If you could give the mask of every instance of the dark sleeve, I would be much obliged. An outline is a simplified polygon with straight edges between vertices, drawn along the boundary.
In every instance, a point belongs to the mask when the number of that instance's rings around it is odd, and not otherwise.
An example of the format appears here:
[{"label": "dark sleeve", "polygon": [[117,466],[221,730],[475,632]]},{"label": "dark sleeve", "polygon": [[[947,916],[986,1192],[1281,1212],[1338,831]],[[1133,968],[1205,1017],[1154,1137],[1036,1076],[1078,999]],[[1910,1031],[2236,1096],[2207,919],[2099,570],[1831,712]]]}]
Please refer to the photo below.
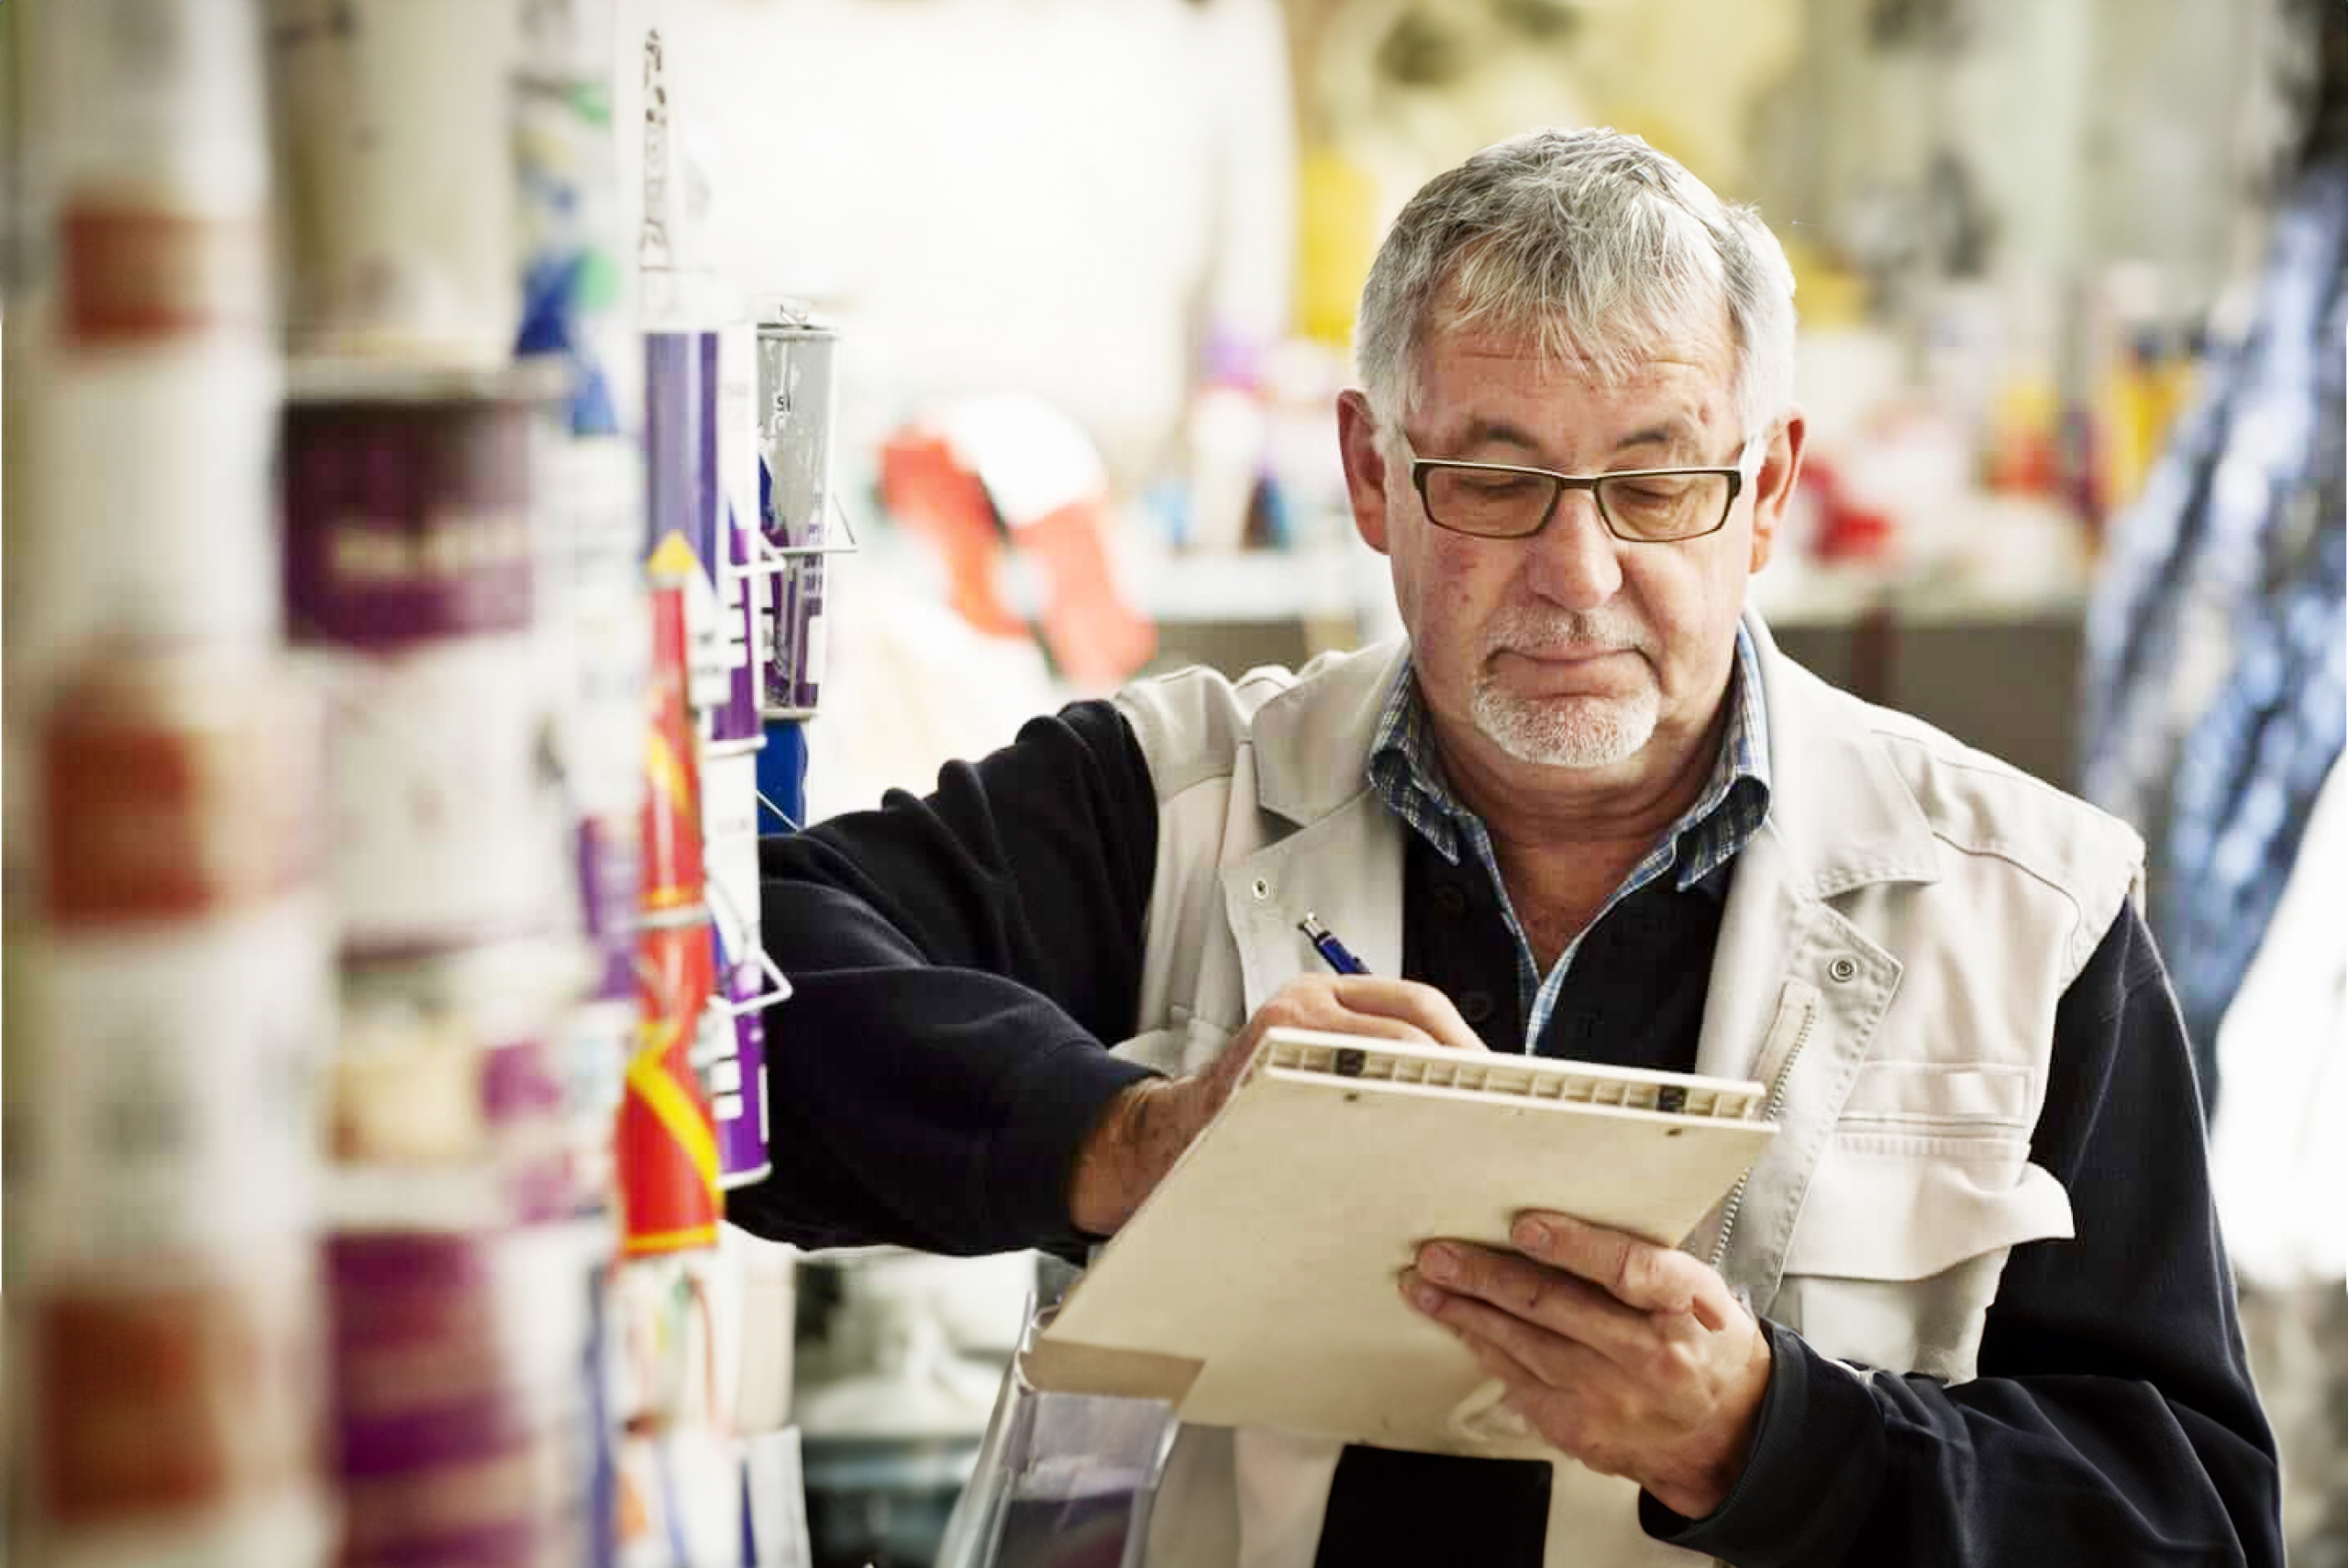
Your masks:
[{"label": "dark sleeve", "polygon": [[1013,744],[980,762],[949,764],[926,799],[893,790],[880,808],[760,843],[763,942],[792,989],[766,1017],[772,1174],[728,1195],[727,1219],[756,1233],[808,1246],[891,1243],[954,1254],[1077,1244],[1066,1206],[1074,1154],[1112,1098],[1146,1071],[1105,1053],[1133,1030],[1156,842],[1156,793],[1136,740],[1113,705],[1092,701],[1026,724]]},{"label": "dark sleeve", "polygon": [[2015,1247],[1987,1319],[1976,1380],[1953,1386],[1922,1375],[1855,1374],[1772,1324],[1775,1369],[1749,1466],[1727,1502],[1707,1520],[1689,1521],[1642,1497],[1648,1532],[1744,1568],[1878,1564],[1989,1568],[2019,1563],[2281,1564],[2275,1445],[2253,1388],[2210,1192],[2199,1107],[2180,1020],[2148,930],[2127,908],[2058,1007],[2048,1093],[2031,1155],[2068,1188],[2077,1237]]}]

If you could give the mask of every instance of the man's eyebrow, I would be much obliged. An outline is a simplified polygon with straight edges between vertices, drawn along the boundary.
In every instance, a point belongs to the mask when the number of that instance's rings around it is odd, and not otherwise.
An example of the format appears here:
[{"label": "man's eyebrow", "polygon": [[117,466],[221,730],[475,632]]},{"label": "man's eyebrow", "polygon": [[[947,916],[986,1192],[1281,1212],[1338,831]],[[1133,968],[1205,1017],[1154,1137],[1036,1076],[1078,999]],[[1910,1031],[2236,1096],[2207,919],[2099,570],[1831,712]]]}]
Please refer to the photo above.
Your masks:
[{"label": "man's eyebrow", "polygon": [[1685,414],[1675,415],[1645,427],[1624,437],[1616,444],[1614,451],[1619,453],[1644,446],[1700,445],[1702,437],[1701,424]]},{"label": "man's eyebrow", "polygon": [[1505,445],[1519,448],[1528,453],[1539,453],[1541,443],[1534,435],[1508,420],[1489,418],[1479,415],[1471,421],[1463,435],[1463,447],[1469,448],[1490,445]]}]

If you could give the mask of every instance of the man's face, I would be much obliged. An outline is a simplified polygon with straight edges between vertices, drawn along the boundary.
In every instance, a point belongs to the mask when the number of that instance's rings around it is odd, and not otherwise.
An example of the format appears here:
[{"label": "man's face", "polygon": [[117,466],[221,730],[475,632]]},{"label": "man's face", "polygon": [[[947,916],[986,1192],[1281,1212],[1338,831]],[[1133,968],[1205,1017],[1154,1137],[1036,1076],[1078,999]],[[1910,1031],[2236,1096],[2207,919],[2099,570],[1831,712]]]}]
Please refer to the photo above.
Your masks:
[{"label": "man's face", "polygon": [[1622,543],[1608,533],[1589,491],[1566,491],[1545,530],[1531,539],[1468,537],[1429,523],[1410,480],[1410,455],[1534,466],[1578,476],[1615,469],[1733,465],[1744,442],[1733,401],[1733,355],[1723,329],[1661,346],[1632,380],[1602,382],[1574,363],[1545,359],[1526,337],[1507,333],[1436,331],[1422,348],[1419,401],[1404,429],[1408,450],[1381,445],[1365,403],[1351,393],[1339,416],[1357,526],[1368,543],[1388,556],[1423,692],[1446,745],[1486,746],[1514,761],[1635,776],[1642,757],[1677,758],[1683,742],[1709,726],[1723,691],[1748,575],[1765,561],[1800,457],[1800,421],[1767,441],[1723,530],[1678,543]]}]

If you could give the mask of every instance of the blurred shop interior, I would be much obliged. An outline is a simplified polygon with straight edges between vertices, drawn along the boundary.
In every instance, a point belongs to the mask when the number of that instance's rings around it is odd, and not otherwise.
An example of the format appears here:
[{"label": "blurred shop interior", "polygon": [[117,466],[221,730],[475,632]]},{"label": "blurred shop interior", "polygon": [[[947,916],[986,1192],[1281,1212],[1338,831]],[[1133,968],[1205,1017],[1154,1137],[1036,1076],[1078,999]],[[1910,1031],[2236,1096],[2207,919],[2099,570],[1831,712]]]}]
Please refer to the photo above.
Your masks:
[{"label": "blurred shop interior", "polygon": [[[1202,662],[1236,675],[1398,631],[1385,564],[1352,533],[1332,403],[1350,381],[1354,304],[1384,225],[1423,181],[1493,140],[1536,125],[1614,125],[1757,206],[1790,256],[1811,456],[1785,541],[1753,602],[1797,658],[2132,821],[2151,846],[2150,906],[2196,1044],[2247,1334],[2284,1444],[2294,1562],[2348,1565],[2348,13],[2331,0],[106,0],[7,7],[11,204],[6,302],[11,1449],[48,1440],[28,1389],[142,1408],[100,1364],[203,1315],[371,1364],[321,1374],[344,1419],[341,1509],[271,1525],[273,1558],[356,1518],[398,1558],[426,1481],[359,1408],[501,1311],[538,1314],[527,1364],[435,1362],[511,1394],[542,1472],[528,1496],[593,1562],[877,1567],[933,1562],[977,1463],[1002,1374],[1053,1264],[885,1251],[794,1256],[679,1198],[673,1226],[630,1229],[604,1199],[670,1104],[638,1079],[648,963],[686,988],[680,1042],[787,994],[725,892],[746,839],[921,788],[1024,721],[1139,674]],[[260,1089],[232,1104],[183,1085],[145,1023],[308,963],[315,991],[271,980],[256,1039],[326,1016],[307,1068],[255,1044],[254,1084],[307,1071],[333,1128],[313,1197],[191,1220],[194,1178],[63,1148],[70,1117],[260,1119]],[[163,733],[275,737],[140,809],[193,812],[208,787],[247,814],[186,841],[242,846],[236,875],[194,879],[161,917],[250,898],[254,920],[343,932],[119,972],[122,920],[150,918],[154,869],[118,823],[71,827],[77,773],[163,756]],[[440,482],[402,457],[418,407],[465,409],[466,480],[527,514],[523,574],[538,563],[536,622],[498,598],[353,574],[350,550],[307,550],[303,485],[318,507]],[[590,733],[618,690],[676,678],[673,738],[705,763],[707,905],[698,948],[650,951],[659,853],[637,727]],[[399,704],[405,726],[362,724],[329,783],[263,710],[279,654],[328,677],[422,616],[437,672],[357,701]],[[352,756],[421,791],[457,778],[509,786],[513,821],[548,749],[610,788],[541,842],[525,834],[426,844],[391,787],[354,790]],[[699,480],[763,526],[663,564],[663,398],[740,408]],[[166,1253],[324,1270],[325,1317],[225,1287],[78,1285]],[[584,911],[559,945],[515,911],[434,905],[416,867],[498,854],[508,885]],[[73,1538],[161,1479],[119,1464],[55,1503],[19,1486],[11,1530]],[[707,1055],[680,1043],[672,1078],[720,1121],[787,1035]],[[776,377],[806,374],[795,518],[759,442]],[[521,1225],[534,1275],[575,1281],[523,1307],[494,1294],[523,1252],[484,1257],[414,1239]],[[618,929],[566,882],[615,823],[648,836],[620,873]],[[419,924],[530,926],[498,951],[523,1009]],[[150,892],[42,901],[67,856]],[[275,1189],[302,1150],[252,1149],[202,1178]],[[290,1468],[293,1415],[219,1462],[239,1476]],[[118,1190],[137,1222],[40,1214],[68,1185]],[[161,672],[92,649],[128,628],[175,651]],[[169,218],[126,216],[124,191],[167,190]],[[515,1163],[579,1191],[517,1199]],[[77,729],[64,691],[112,693]]]}]

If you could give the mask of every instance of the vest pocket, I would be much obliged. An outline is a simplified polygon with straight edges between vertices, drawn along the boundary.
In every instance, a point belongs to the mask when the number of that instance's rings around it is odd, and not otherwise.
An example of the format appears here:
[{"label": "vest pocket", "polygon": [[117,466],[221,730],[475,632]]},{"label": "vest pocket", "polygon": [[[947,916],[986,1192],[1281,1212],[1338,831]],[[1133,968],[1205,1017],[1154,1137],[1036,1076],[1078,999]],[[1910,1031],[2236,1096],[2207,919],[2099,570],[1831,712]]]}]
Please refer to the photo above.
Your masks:
[{"label": "vest pocket", "polygon": [[1780,1289],[1769,1313],[1829,1357],[1889,1371],[1919,1371],[1954,1382],[1971,1378],[1986,1315],[2011,1246],[2075,1233],[2067,1194],[2050,1172],[2029,1163],[2027,1140],[2010,1128],[1902,1126],[1894,1132],[1864,1122],[1838,1132],[1821,1159],[1789,1245]]}]

